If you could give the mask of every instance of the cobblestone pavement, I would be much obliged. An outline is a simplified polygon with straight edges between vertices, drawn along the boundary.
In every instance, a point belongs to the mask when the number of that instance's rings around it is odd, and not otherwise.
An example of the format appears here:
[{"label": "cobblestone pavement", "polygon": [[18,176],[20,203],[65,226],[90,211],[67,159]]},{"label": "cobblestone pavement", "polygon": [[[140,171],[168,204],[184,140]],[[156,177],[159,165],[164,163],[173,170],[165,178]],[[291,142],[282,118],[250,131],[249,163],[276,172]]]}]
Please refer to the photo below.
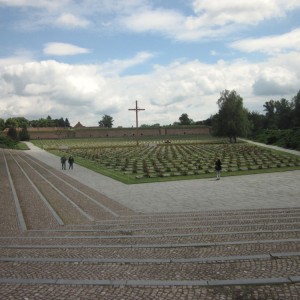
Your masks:
[{"label": "cobblestone pavement", "polygon": [[58,157],[31,146],[32,150],[23,152],[0,149],[0,299],[181,299],[300,299],[300,224],[299,185],[300,171],[223,178],[219,181],[209,179],[147,184],[128,186],[75,165],[74,170],[61,171]]}]

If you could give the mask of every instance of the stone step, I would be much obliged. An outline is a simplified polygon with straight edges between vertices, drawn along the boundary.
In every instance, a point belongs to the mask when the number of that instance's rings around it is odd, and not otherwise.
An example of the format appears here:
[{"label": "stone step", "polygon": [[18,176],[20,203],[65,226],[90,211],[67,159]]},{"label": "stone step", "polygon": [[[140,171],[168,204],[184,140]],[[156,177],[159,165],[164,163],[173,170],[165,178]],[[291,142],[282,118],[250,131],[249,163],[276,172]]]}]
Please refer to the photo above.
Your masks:
[{"label": "stone step", "polygon": [[13,295],[17,299],[24,299],[24,295],[35,295],[42,299],[55,299],[74,300],[74,295],[79,299],[103,299],[107,300],[124,299],[195,299],[211,299],[215,300],[232,299],[279,299],[276,295],[283,295],[284,299],[296,299],[300,292],[300,285],[296,277],[279,279],[272,278],[237,281],[196,281],[192,282],[164,281],[100,281],[86,280],[82,281],[74,280],[56,280],[37,279],[33,280],[21,279],[9,279],[3,278],[0,283],[5,284],[5,289],[0,290],[0,296]]},{"label": "stone step", "polygon": [[1,237],[0,242],[0,248],[6,247],[23,246],[43,246],[41,247],[61,245],[67,247],[121,247],[163,247],[178,246],[182,247],[187,245],[190,246],[206,247],[211,245],[224,244],[259,243],[272,243],[278,241],[291,241],[300,242],[300,232],[294,232],[290,232],[250,233],[241,232],[221,234],[203,234],[171,235],[167,236],[161,235],[125,236],[86,236],[42,237]]},{"label": "stone step", "polygon": [[194,221],[188,219],[168,220],[152,220],[125,222],[108,222],[110,223],[102,222],[97,222],[84,225],[85,224],[72,225],[66,226],[63,228],[74,229],[108,229],[135,228],[139,227],[141,228],[145,227],[160,228],[164,226],[175,226],[179,227],[188,226],[196,227],[207,226],[234,226],[239,225],[243,227],[245,226],[266,225],[271,224],[283,225],[288,224],[297,226],[300,222],[300,218],[296,217],[286,217],[280,218],[278,217],[277,219],[273,218],[241,219],[227,219],[215,220],[213,219],[209,220],[201,219]]},{"label": "stone step", "polygon": [[[275,232],[300,231],[300,223],[274,223],[272,224],[257,224],[249,225],[247,224],[243,226],[238,224],[234,225],[212,226],[190,226],[189,224],[179,227],[175,224],[159,227],[138,227],[124,228],[102,229],[89,228],[77,229],[66,229],[62,228],[46,230],[33,230],[24,232],[22,236],[34,237],[35,236],[43,237],[60,236],[83,236],[88,235],[97,236],[113,236],[117,235],[128,236],[140,235],[171,234],[176,234],[178,235],[183,234],[216,233],[241,232]],[[8,234],[5,236],[12,236]]]},{"label": "stone step", "polygon": [[[8,191],[9,181],[1,180],[0,186],[6,194],[5,211],[10,212],[9,219],[2,213],[3,218],[9,225],[1,232],[0,243],[0,299],[35,297],[42,299],[190,299],[260,299],[273,299],[274,295],[295,296],[300,294],[299,264],[300,260],[300,208],[293,208],[250,210],[138,214],[122,206],[63,174],[21,154],[10,160],[9,165],[13,171],[12,179],[22,185],[27,179],[20,167],[26,172],[34,184],[44,191],[47,200],[53,193],[45,188],[50,183],[75,202],[85,212],[92,216],[93,220],[78,220],[67,210],[58,210],[61,216],[69,216],[69,223],[52,226],[44,219],[45,226],[31,225],[37,220],[43,218],[44,214],[42,205],[36,202],[33,185],[24,192],[24,201],[20,188],[18,192],[25,223],[31,226],[15,230],[20,218],[15,211],[14,196]],[[0,157],[0,167],[5,166],[4,159]],[[62,196],[60,205],[65,205],[66,201]],[[100,205],[95,204],[99,200]]]},{"label": "stone step", "polygon": [[227,260],[192,260],[188,261],[183,259],[175,261],[150,261],[146,262],[141,260],[132,261],[108,262],[97,260],[76,261],[72,260],[65,261],[59,260],[36,260],[0,261],[0,278],[21,278],[32,279],[39,278],[55,280],[59,279],[70,280],[135,280],[182,281],[187,281],[191,282],[195,281],[234,280],[241,280],[275,278],[287,278],[299,275],[298,270],[300,260],[300,256],[276,258],[276,260],[270,256],[259,256],[255,257],[250,257],[238,258],[232,257]]},{"label": "stone step", "polygon": [[292,259],[296,259],[300,258],[300,252],[294,252],[272,253],[265,254],[249,255],[243,256],[244,255],[229,256],[217,256],[189,258],[80,258],[76,257],[70,258],[64,258],[32,257],[28,258],[20,257],[0,257],[0,262],[4,262],[31,263],[93,263],[98,264],[103,263],[118,264],[116,263],[127,264],[139,264],[143,263],[148,264],[155,264],[186,263],[184,264],[191,263],[219,263],[230,262],[262,260],[285,259],[287,258]]},{"label": "stone step", "polygon": [[270,253],[275,257],[275,253],[279,253],[284,256],[286,252],[290,256],[294,253],[298,254],[300,251],[300,242],[293,240],[280,240],[276,241],[266,241],[246,243],[239,242],[231,243],[225,243],[197,244],[183,244],[158,246],[152,245],[142,245],[118,247],[114,246],[88,245],[42,245],[7,245],[0,248],[0,257],[3,258],[45,258],[64,259],[62,258],[83,259],[88,258],[95,259],[97,258],[106,259],[183,259],[208,258],[212,257],[262,255],[269,255]]},{"label": "stone step", "polygon": [[103,209],[107,212],[110,213],[110,217],[117,216],[121,213],[124,215],[135,213],[133,211],[113,200],[105,196],[81,183],[56,169],[49,166],[40,161],[28,156],[24,154],[17,155],[19,156],[14,156],[19,162],[21,161],[25,162],[33,167],[38,173],[42,175],[48,179],[54,179],[54,183],[57,182],[64,187],[73,187],[74,191],[80,191],[83,196],[95,199],[101,204]]},{"label": "stone step", "polygon": [[72,240],[76,239],[80,240],[84,239],[89,240],[124,240],[143,240],[147,239],[152,240],[166,240],[176,238],[181,240],[188,239],[211,239],[215,240],[222,239],[231,239],[232,237],[243,240],[246,238],[250,240],[254,238],[256,239],[267,238],[274,238],[282,239],[282,237],[289,237],[298,238],[300,235],[300,229],[293,229],[283,230],[277,230],[233,231],[199,232],[198,231],[185,233],[180,232],[169,233],[143,234],[131,234],[131,232],[114,232],[114,235],[107,231],[106,234],[99,233],[89,234],[89,232],[79,235],[74,232],[71,234],[66,233],[59,235],[52,234],[40,235],[30,235],[30,234],[14,236],[0,236],[0,245],[12,240],[19,241],[30,241],[30,242],[38,240]]}]

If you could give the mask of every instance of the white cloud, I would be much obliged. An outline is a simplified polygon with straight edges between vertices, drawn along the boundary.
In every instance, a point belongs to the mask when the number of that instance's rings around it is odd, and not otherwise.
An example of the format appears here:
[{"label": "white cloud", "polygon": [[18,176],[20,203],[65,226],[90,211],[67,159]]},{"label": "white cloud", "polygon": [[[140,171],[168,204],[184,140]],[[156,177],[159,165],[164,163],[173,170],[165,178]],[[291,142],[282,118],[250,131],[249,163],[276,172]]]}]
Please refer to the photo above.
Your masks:
[{"label": "white cloud", "polygon": [[28,59],[27,57],[17,56],[10,56],[12,57],[8,57],[0,59],[0,67],[3,66],[3,67],[6,66],[20,64],[22,64],[28,61]]},{"label": "white cloud", "polygon": [[274,17],[282,16],[287,8],[282,1],[274,0],[246,0],[242,1],[238,0],[221,1],[217,0],[196,0],[193,2],[193,6],[201,25],[208,24],[215,26],[222,26],[226,25],[230,23],[247,24],[255,24],[260,21]]},{"label": "white cloud", "polygon": [[69,13],[64,13],[57,18],[56,23],[57,25],[72,28],[78,27],[81,28],[85,28],[89,26],[90,22],[87,20],[83,18],[81,18]]},{"label": "white cloud", "polygon": [[289,50],[295,50],[300,51],[300,27],[294,30],[285,34],[273,36],[269,36],[258,38],[247,39],[234,42],[230,44],[230,47],[241,51],[250,53],[251,52],[261,52],[269,54],[274,54],[282,52]]},{"label": "white cloud", "polygon": [[278,95],[283,96],[295,93],[299,90],[300,82],[300,56],[299,52],[292,52],[287,54],[282,54],[273,57],[265,63],[261,63],[260,66],[259,72],[257,72],[253,86],[253,91],[255,95]]},{"label": "white cloud", "polygon": [[122,28],[135,32],[154,32],[159,33],[173,39],[187,41],[199,40],[209,38],[218,38],[227,36],[236,30],[248,26],[253,26],[263,21],[275,18],[283,17],[287,11],[300,7],[300,2],[297,0],[290,1],[287,5],[286,1],[280,0],[244,0],[246,1],[234,0],[223,1],[215,0],[194,0],[192,5],[193,13],[187,15],[175,10],[156,8],[149,6],[143,6],[128,13],[122,15],[119,19]]},{"label": "white cloud", "polygon": [[125,26],[132,31],[139,32],[150,31],[154,31],[170,33],[174,34],[182,22],[183,16],[180,14],[174,11],[160,9],[154,10],[149,9],[145,10],[140,10],[136,12],[121,19],[121,24]]},{"label": "white cloud", "polygon": [[44,48],[43,51],[45,55],[64,56],[82,54],[86,54],[91,52],[91,50],[86,48],[82,48],[75,45],[64,43],[47,43]]},{"label": "white cloud", "polygon": [[64,6],[70,3],[70,1],[68,0],[60,0],[58,1],[48,0],[5,0],[0,0],[0,5],[10,6],[15,7],[21,7],[21,8],[25,7],[38,8],[43,8],[49,10],[55,10]]},{"label": "white cloud", "polygon": [[138,52],[134,57],[122,60],[117,59],[104,63],[99,66],[99,71],[100,69],[101,73],[105,74],[108,76],[121,74],[121,73],[129,68],[142,64],[154,57],[154,54],[149,52]]},{"label": "white cloud", "polygon": [[[0,114],[5,118],[12,116],[25,116],[30,119],[44,117],[50,115],[54,118],[67,117],[74,126],[78,121],[87,126],[97,126],[98,122],[104,114],[112,115],[115,121],[114,126],[130,126],[135,124],[135,114],[128,112],[128,108],[133,107],[135,100],[139,100],[139,106],[146,109],[140,116],[140,124],[170,124],[177,120],[182,113],[188,113],[189,117],[195,120],[203,120],[216,113],[218,109],[216,103],[223,89],[235,90],[244,98],[244,106],[252,110],[262,111],[264,102],[277,95],[290,99],[297,93],[300,85],[300,53],[296,52],[274,56],[263,63],[251,63],[247,60],[225,61],[221,60],[214,64],[204,63],[198,60],[184,61],[175,61],[168,65],[156,65],[150,73],[141,75],[121,75],[124,70],[135,64],[142,63],[151,58],[153,54],[146,52],[142,52],[129,59],[107,62],[100,65],[75,65],[65,64],[54,61],[31,62],[0,66]],[[113,73],[108,72],[110,66],[115,69]]]},{"label": "white cloud", "polygon": [[149,0],[98,0],[80,1],[70,0],[53,1],[51,0],[0,0],[0,4],[9,6],[24,7],[29,7],[35,9],[27,20],[22,24],[28,28],[35,28],[47,26],[60,26],[63,28],[87,28],[90,24],[94,24],[94,28],[100,29],[105,24],[109,24],[111,29],[118,31],[126,31],[138,33],[147,32],[151,32],[165,36],[171,39],[185,41],[197,41],[209,38],[218,38],[228,36],[237,29],[245,27],[254,26],[263,21],[283,17],[289,11],[300,7],[300,0],[228,0],[224,1],[216,0],[195,0],[190,2],[190,13],[186,13],[173,9],[167,9],[160,6]]}]

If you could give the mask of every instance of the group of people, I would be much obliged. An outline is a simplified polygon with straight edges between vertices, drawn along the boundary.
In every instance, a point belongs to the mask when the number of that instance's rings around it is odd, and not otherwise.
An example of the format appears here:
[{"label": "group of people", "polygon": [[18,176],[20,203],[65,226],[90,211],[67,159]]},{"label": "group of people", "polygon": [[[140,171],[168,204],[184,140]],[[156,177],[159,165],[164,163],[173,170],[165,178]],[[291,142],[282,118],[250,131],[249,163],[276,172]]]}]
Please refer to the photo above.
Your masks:
[{"label": "group of people", "polygon": [[62,170],[66,170],[66,163],[68,160],[69,168],[69,169],[73,169],[74,159],[72,155],[67,159],[65,155],[63,155],[60,160],[61,161],[62,169]]}]

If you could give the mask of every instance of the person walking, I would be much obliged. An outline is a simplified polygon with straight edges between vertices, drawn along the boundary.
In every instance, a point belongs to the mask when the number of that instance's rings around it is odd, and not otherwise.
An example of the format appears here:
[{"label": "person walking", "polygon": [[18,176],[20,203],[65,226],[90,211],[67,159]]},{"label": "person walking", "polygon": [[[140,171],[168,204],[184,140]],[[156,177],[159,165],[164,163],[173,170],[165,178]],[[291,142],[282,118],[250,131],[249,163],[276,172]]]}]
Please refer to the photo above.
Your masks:
[{"label": "person walking", "polygon": [[73,167],[74,159],[72,155],[68,158],[69,169],[73,169]]},{"label": "person walking", "polygon": [[62,170],[66,170],[66,160],[67,160],[64,154],[61,158],[61,160]]},{"label": "person walking", "polygon": [[215,163],[216,177],[217,177],[216,180],[220,180],[220,177],[222,168],[222,164],[220,159],[217,159]]}]

